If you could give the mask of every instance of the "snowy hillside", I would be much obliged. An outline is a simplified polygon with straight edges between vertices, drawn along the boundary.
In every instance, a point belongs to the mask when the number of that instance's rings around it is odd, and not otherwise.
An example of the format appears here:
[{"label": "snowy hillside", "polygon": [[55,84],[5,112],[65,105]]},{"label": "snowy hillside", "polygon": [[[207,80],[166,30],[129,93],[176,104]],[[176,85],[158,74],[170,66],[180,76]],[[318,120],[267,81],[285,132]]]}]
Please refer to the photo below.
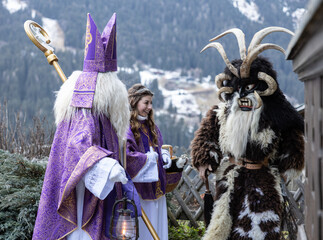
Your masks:
[{"label": "snowy hillside", "polygon": [[26,2],[25,1],[17,0],[2,0],[2,3],[3,7],[4,7],[12,14],[20,10],[24,10],[28,6]]},{"label": "snowy hillside", "polygon": [[[204,116],[207,111],[214,105],[219,103],[217,96],[217,88],[213,78],[210,76],[201,79],[190,76],[184,76],[181,74],[181,70],[173,71],[165,71],[160,69],[152,68],[146,65],[144,70],[139,71],[140,75],[141,83],[146,86],[149,86],[153,80],[157,79],[159,87],[164,97],[164,108],[159,111],[164,112],[169,111],[170,107],[176,108],[177,118],[182,118],[187,122],[196,124],[200,116]],[[285,96],[295,107],[299,105],[299,102],[294,98],[287,95]],[[128,71],[132,71],[129,68]]]},{"label": "snowy hillside", "polygon": [[[52,108],[55,100],[55,92],[60,88],[61,82],[54,68],[47,63],[43,53],[32,44],[23,30],[23,23],[27,20],[32,20],[43,26],[49,35],[63,71],[68,77],[73,71],[83,69],[84,46],[87,12],[91,14],[101,32],[110,17],[116,11],[118,22],[118,37],[117,52],[121,78],[127,87],[137,82],[148,83],[154,79],[153,84],[156,99],[164,99],[155,103],[159,103],[156,120],[165,123],[162,130],[170,131],[168,139],[173,140],[175,145],[188,146],[191,136],[185,135],[192,126],[197,127],[202,117],[211,106],[218,103],[214,77],[223,71],[225,65],[219,53],[214,49],[200,53],[201,49],[207,44],[209,39],[233,27],[239,28],[245,33],[247,45],[257,30],[270,26],[281,26],[295,31],[308,0],[226,0],[156,1],[144,0],[138,1],[126,0],[94,1],[80,0],[58,1],[26,0],[0,0],[0,49],[2,56],[0,63],[0,102],[7,98],[12,113],[26,113],[26,119],[31,121],[37,114],[43,114],[53,122]],[[291,61],[286,61],[283,55],[274,51],[267,51],[263,54],[271,60],[278,75],[278,81],[283,92],[300,102],[304,101],[304,87],[292,70]],[[238,47],[233,35],[219,39],[231,61],[239,56]],[[267,37],[264,41],[280,45],[285,49],[292,37],[278,33]]]},{"label": "snowy hillside", "polygon": [[65,43],[65,37],[64,33],[57,20],[43,17],[42,20],[42,26],[47,32],[51,40],[51,46],[53,46],[55,50],[60,50],[64,51],[65,50],[65,46],[64,41]]},{"label": "snowy hillside", "polygon": [[[260,1],[252,0],[231,0],[234,7],[238,9],[240,13],[244,15],[245,17],[254,22],[260,23],[264,23],[264,16],[262,16],[261,12],[261,8],[266,11],[267,4],[263,6],[258,2]],[[279,2],[278,0],[278,11],[282,11],[286,16],[291,17],[294,25],[294,29],[296,29],[297,28],[299,23],[306,11],[305,8],[297,8],[293,7],[293,2],[285,0],[280,0]]]},{"label": "snowy hillside", "polygon": [[158,81],[159,87],[165,99],[164,110],[165,111],[171,107],[176,108],[177,116],[179,118],[183,118],[187,122],[193,121],[200,118],[198,117],[202,114],[203,116],[210,107],[218,102],[216,95],[217,88],[210,76],[201,79],[190,76],[182,76],[181,70],[173,71],[166,71],[146,66],[144,70],[140,71],[141,84],[148,85],[156,78]]},{"label": "snowy hillside", "polygon": [[249,19],[252,21],[258,22],[259,23],[263,23],[263,17],[260,15],[258,7],[255,1],[239,0],[232,0],[233,6],[236,8],[244,15]]}]

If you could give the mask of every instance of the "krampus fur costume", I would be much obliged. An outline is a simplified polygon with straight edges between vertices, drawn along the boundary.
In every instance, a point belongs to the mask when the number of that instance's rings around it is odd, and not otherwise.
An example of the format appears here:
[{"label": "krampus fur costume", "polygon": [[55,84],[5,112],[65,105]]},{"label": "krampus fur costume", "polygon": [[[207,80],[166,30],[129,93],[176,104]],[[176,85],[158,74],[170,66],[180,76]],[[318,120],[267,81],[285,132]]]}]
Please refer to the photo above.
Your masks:
[{"label": "krampus fur costume", "polygon": [[253,38],[246,53],[244,34],[240,29],[231,29],[210,40],[213,41],[229,33],[233,33],[238,41],[241,59],[229,61],[221,44],[217,42],[213,42],[207,45],[202,51],[210,47],[214,47],[219,51],[227,66],[223,73],[217,75],[215,79],[219,90],[218,95],[222,103],[212,108],[203,120],[191,144],[193,164],[199,171],[203,179],[205,170],[210,170],[216,174],[216,193],[214,207],[210,224],[207,229],[203,240],[250,239],[257,240],[268,239],[272,240],[280,239],[283,208],[283,198],[280,184],[282,175],[290,179],[300,173],[304,166],[304,140],[303,131],[304,123],[302,118],[286,99],[279,87],[276,78],[276,74],[270,62],[264,58],[257,56],[266,49],[275,49],[285,53],[282,48],[274,44],[260,44],[264,37],[273,32],[283,32],[294,34],[288,30],[278,27],[268,27],[256,33]]}]

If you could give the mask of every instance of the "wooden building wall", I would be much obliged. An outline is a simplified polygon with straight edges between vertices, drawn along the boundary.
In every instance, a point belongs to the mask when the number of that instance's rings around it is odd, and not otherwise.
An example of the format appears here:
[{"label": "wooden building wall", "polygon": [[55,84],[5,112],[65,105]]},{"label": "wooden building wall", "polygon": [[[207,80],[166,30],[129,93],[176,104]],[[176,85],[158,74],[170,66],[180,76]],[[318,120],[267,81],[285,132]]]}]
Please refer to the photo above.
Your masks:
[{"label": "wooden building wall", "polygon": [[323,76],[318,76],[318,77],[305,81],[305,132],[306,140],[305,153],[306,165],[305,174],[306,178],[305,183],[305,228],[308,239],[323,239],[323,174],[323,161],[322,157],[323,145],[323,135],[322,131],[323,127],[322,115],[323,111],[323,100],[322,96],[323,88]]},{"label": "wooden building wall", "polygon": [[291,41],[287,53],[289,59],[293,60],[293,69],[298,74],[299,80],[304,82],[305,94],[305,136],[306,140],[305,149],[305,159],[306,163],[305,170],[305,227],[305,231],[307,239],[312,240],[323,239],[323,99],[322,95],[323,91],[323,0],[311,0],[308,7],[308,12],[295,36]]}]

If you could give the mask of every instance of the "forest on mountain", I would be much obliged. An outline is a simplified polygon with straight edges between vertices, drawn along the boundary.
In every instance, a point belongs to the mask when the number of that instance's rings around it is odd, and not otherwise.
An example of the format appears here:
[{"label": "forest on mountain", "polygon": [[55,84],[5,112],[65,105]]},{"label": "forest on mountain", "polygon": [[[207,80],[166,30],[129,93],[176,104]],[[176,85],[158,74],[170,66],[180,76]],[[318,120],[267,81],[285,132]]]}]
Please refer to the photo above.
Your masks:
[{"label": "forest on mountain", "polygon": [[[81,70],[83,64],[86,18],[87,12],[91,14],[101,32],[113,13],[117,12],[117,29],[119,78],[123,81],[127,88],[140,81],[140,72],[144,66],[165,70],[174,70],[181,69],[182,74],[194,69],[199,79],[209,76],[213,78],[224,69],[225,65],[221,57],[215,49],[200,52],[210,39],[228,29],[235,27],[244,30],[247,45],[256,31],[269,26],[281,26],[297,32],[297,26],[292,15],[298,9],[306,8],[308,0],[240,0],[240,2],[257,5],[258,21],[251,20],[236,5],[238,0],[187,0],[183,1],[165,0],[142,0],[138,1],[128,0],[64,0],[17,0],[16,3],[26,3],[27,7],[11,14],[5,6],[10,0],[1,0],[0,6],[0,159],[0,239],[31,239],[40,196],[42,183],[55,130],[53,109],[55,98],[55,92],[59,90],[62,83],[53,67],[48,64],[43,53],[36,48],[26,35],[23,26],[24,22],[30,19],[42,25],[42,18],[49,18],[57,21],[64,33],[65,49],[55,51],[60,64],[67,77],[75,70]],[[198,125],[188,126],[183,119],[176,116],[178,110],[172,104],[167,107],[157,81],[153,80],[148,87],[154,92],[155,119],[163,135],[164,143],[176,146],[175,156],[188,152],[190,142]],[[304,100],[304,87],[292,70],[292,63],[285,60],[284,54],[270,49],[263,54],[271,60],[278,74],[278,81],[283,92],[301,104]],[[237,41],[233,35],[229,35],[219,40],[223,45],[230,60],[239,58]],[[286,49],[292,36],[281,33],[273,33],[263,41],[277,44]],[[201,239],[190,234],[185,239]],[[172,239],[181,239],[175,235]]]},{"label": "forest on mountain", "polygon": [[[55,97],[55,91],[59,90],[61,82],[53,67],[48,65],[43,53],[32,44],[24,32],[23,24],[26,20],[30,19],[41,24],[43,17],[57,20],[64,33],[65,39],[65,50],[55,52],[59,59],[59,62],[67,77],[75,70],[82,70],[86,18],[87,12],[91,14],[101,32],[113,13],[117,12],[118,66],[124,68],[133,68],[135,63],[139,68],[130,73],[122,70],[118,73],[120,78],[128,87],[141,80],[139,74],[141,64],[149,64],[151,67],[168,70],[182,69],[184,72],[191,69],[200,69],[200,79],[209,75],[213,77],[222,71],[225,66],[221,57],[215,50],[208,50],[200,55],[200,50],[207,44],[209,39],[230,28],[237,27],[244,30],[247,45],[256,31],[269,26],[281,26],[295,31],[295,24],[290,14],[286,14],[282,9],[287,8],[291,12],[297,9],[306,7],[307,0],[274,0],[269,2],[264,0],[248,1],[256,3],[261,17],[259,21],[252,21],[244,15],[233,4],[234,0],[219,0],[215,1],[199,0],[178,1],[166,0],[143,0],[139,1],[123,0],[104,1],[74,0],[67,1],[59,0],[40,1],[36,0],[27,0],[27,8],[11,14],[4,6],[0,4],[0,50],[1,54],[0,63],[0,104],[5,103],[13,119],[17,114],[27,122],[31,122],[34,115],[45,115],[49,122],[53,122],[53,105]],[[289,96],[296,99],[299,103],[303,103],[303,84],[297,80],[297,76],[293,73],[291,62],[285,60],[284,55],[274,50],[268,50],[263,55],[271,59],[278,74],[278,79],[281,89]],[[180,133],[184,138],[173,143],[180,146],[189,144],[189,138],[184,134],[192,134],[187,132],[187,127],[170,116],[161,115],[155,118],[163,127],[165,120],[168,126],[175,126],[173,137],[169,136],[165,133],[167,141]],[[227,36],[220,40],[231,60],[239,58],[237,41],[233,36]],[[280,45],[286,49],[291,38],[288,34],[274,33],[265,38],[264,42],[270,42]],[[164,101],[159,94],[155,102]],[[165,125],[161,130],[169,131]],[[157,92],[159,86],[154,86]]]}]

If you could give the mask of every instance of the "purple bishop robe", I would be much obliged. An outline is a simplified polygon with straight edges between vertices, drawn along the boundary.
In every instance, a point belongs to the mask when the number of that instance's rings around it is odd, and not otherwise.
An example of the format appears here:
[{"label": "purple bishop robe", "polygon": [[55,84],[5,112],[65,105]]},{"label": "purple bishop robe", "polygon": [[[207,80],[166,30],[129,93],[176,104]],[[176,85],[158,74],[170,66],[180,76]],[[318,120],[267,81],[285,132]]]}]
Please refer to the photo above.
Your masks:
[{"label": "purple bishop robe", "polygon": [[[155,124],[155,129],[157,134],[158,140],[158,145],[154,146],[153,145],[154,151],[158,153],[158,181],[150,183],[144,183],[134,182],[137,191],[143,200],[153,200],[157,199],[169,192],[168,189],[173,189],[173,186],[178,184],[178,183],[181,178],[181,172],[174,172],[166,173],[166,171],[163,167],[164,164],[162,159],[161,148],[163,144],[163,140],[159,129]],[[152,146],[152,134],[149,128],[147,120],[143,121],[140,121],[141,125],[139,130],[141,138],[138,145],[135,140],[135,139],[130,127],[127,133],[127,160],[126,169],[131,178],[134,178],[143,167],[145,165],[147,158],[146,154],[149,150],[150,146]]]},{"label": "purple bishop robe", "polygon": [[[109,119],[104,116],[95,116],[88,112],[84,113],[82,110],[78,110],[70,121],[62,121],[57,127],[47,167],[43,185],[33,237],[34,240],[45,239],[66,239],[66,236],[77,228],[76,186],[88,170],[101,159],[105,157],[109,157],[119,161],[119,149],[118,138]],[[115,183],[114,188],[105,200],[101,200],[96,197],[86,189],[84,197],[84,209],[82,223],[82,229],[88,232],[88,233],[93,240],[104,240],[108,239],[105,234],[110,223],[111,210],[116,196],[119,200],[122,196],[122,188],[121,183]],[[137,195],[136,191],[134,193],[128,195]],[[136,207],[140,210],[140,205]]]}]

